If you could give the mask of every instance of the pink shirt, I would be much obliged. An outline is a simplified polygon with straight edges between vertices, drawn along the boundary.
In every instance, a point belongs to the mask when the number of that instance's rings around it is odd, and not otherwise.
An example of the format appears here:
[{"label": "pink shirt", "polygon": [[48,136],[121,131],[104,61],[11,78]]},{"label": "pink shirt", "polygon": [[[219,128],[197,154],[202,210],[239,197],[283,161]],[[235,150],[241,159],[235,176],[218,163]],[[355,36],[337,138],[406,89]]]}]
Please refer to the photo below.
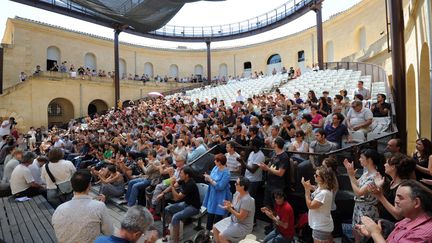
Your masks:
[{"label": "pink shirt", "polygon": [[413,220],[406,218],[397,223],[394,229],[388,237],[386,242],[393,243],[429,242],[432,242],[432,217],[427,215],[428,214],[424,214]]},{"label": "pink shirt", "polygon": [[318,113],[312,118],[311,123],[317,125],[318,125],[320,120],[323,118],[321,114]]}]

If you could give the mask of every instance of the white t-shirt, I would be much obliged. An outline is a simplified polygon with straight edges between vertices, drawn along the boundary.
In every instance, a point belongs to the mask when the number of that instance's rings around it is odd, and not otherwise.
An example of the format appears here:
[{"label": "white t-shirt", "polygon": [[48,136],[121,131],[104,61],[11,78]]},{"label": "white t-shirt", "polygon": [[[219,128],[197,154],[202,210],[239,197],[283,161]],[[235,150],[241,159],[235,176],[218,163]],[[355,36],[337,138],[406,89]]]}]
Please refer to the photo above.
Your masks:
[{"label": "white t-shirt", "polygon": [[363,108],[360,112],[356,112],[354,109],[350,109],[347,115],[347,119],[349,120],[351,125],[354,126],[361,124],[370,119],[373,119],[373,114],[370,109],[366,108]]},{"label": "white t-shirt", "polygon": [[332,232],[334,228],[333,224],[333,220],[331,215],[331,211],[333,198],[333,193],[326,189],[322,189],[318,187],[311,195],[312,200],[315,200],[323,204],[319,208],[315,209],[309,209],[308,217],[308,221],[310,226],[313,230],[318,230],[326,232]]},{"label": "white t-shirt", "polygon": [[0,137],[3,137],[5,135],[9,135],[10,133],[10,125],[9,120],[4,120],[1,125],[0,128]]},{"label": "white t-shirt", "polygon": [[[254,164],[258,165],[261,163],[265,162],[265,157],[262,151],[260,149],[260,151],[256,153],[252,151],[249,155],[247,165],[250,166],[254,165]],[[246,169],[245,173],[245,177],[251,182],[258,182],[262,181],[262,172],[261,168],[259,168],[254,172],[256,173],[251,173],[250,171]]]},{"label": "white t-shirt", "polygon": [[32,164],[28,166],[29,170],[30,170],[35,182],[41,185],[44,184],[41,178],[41,167],[40,169],[39,164],[37,160],[38,159],[34,159],[33,163]]},{"label": "white t-shirt", "polygon": [[17,159],[13,158],[11,159],[10,159],[4,167],[4,171],[2,181],[2,183],[9,183],[13,172],[15,168],[19,165],[20,162]]},{"label": "white t-shirt", "polygon": [[30,172],[29,168],[21,164],[19,164],[14,170],[12,173],[10,181],[10,185],[12,194],[16,194],[25,190],[29,188],[30,186],[29,184],[34,181],[34,179]]},{"label": "white t-shirt", "polygon": [[[54,177],[56,181],[56,184],[59,184],[66,181],[69,181],[76,170],[75,166],[70,161],[66,160],[61,160],[56,163],[49,163],[48,162],[50,171]],[[52,181],[48,174],[46,170],[46,165],[48,164],[46,164],[42,167],[41,172],[41,179],[46,183],[47,187],[47,189],[56,189],[56,186]]]},{"label": "white t-shirt", "polygon": [[241,156],[236,152],[235,152],[231,155],[228,153],[225,154],[225,155],[227,159],[226,165],[230,172],[230,181],[236,181],[240,174],[238,173],[233,173],[234,170],[238,170],[238,166],[239,167],[242,165],[236,160]]}]

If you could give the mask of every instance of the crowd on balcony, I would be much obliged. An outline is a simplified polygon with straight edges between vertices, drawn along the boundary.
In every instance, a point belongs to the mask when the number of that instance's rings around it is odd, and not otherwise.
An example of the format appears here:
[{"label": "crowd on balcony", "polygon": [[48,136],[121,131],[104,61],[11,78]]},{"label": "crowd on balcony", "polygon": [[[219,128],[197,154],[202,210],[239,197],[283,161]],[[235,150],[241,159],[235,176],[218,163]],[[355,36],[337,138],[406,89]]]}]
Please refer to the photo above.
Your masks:
[{"label": "crowd on balcony", "polygon": [[[15,127],[16,123],[13,118],[3,121],[0,130],[0,163],[4,165],[2,189],[9,188],[15,197],[32,196],[42,193],[56,209],[52,220],[58,240],[75,239],[91,241],[100,234],[112,234],[112,227],[100,227],[109,225],[102,209],[97,230],[82,230],[89,225],[73,212],[75,208],[84,208],[79,200],[93,201],[88,195],[91,185],[99,189],[99,200],[121,197],[130,209],[122,223],[120,233],[112,237],[98,238],[95,242],[117,242],[113,239],[121,238],[133,242],[145,232],[152,220],[159,220],[161,215],[172,224],[171,239],[179,243],[179,226],[181,221],[199,213],[201,205],[207,208],[207,231],[212,231],[215,242],[237,242],[252,232],[258,209],[273,222],[266,227],[266,242],[287,242],[294,237],[294,208],[286,198],[294,192],[304,192],[313,240],[332,243],[333,220],[331,215],[336,211],[335,198],[339,186],[336,179],[337,162],[332,157],[324,159],[317,155],[333,151],[358,138],[365,141],[375,117],[391,115],[383,93],[370,110],[361,100],[371,93],[359,82],[354,101],[349,100],[345,90],[331,98],[325,91],[319,99],[312,89],[307,95],[296,93],[291,98],[279,92],[245,98],[238,90],[236,102],[228,104],[218,98],[192,101],[179,94],[168,99],[160,98],[140,101],[135,105],[113,109],[104,114],[68,123],[66,130],[55,127],[50,129],[32,128],[25,134],[20,134]],[[417,140],[416,151],[412,157],[400,153],[401,141],[393,138],[388,143],[385,159],[374,149],[363,150],[359,156],[363,174],[358,175],[352,161],[343,160],[355,197],[352,227],[356,242],[369,237],[381,243],[386,236],[388,242],[420,242],[432,238],[431,190],[421,184],[432,184],[432,144],[427,138]],[[225,152],[215,155],[213,169],[202,175],[203,171],[194,171],[193,164],[213,146],[218,146]],[[201,201],[196,179],[201,178],[208,186],[204,199]],[[384,223],[379,223],[379,217],[397,226],[383,235]],[[65,229],[61,224],[67,219],[74,230]],[[257,197],[261,189],[265,192],[262,204]],[[134,218],[144,218],[145,222],[134,222]],[[173,202],[167,207],[161,206],[167,201]],[[271,150],[270,155],[265,156],[263,152]],[[97,203],[94,207],[104,207]]]}]

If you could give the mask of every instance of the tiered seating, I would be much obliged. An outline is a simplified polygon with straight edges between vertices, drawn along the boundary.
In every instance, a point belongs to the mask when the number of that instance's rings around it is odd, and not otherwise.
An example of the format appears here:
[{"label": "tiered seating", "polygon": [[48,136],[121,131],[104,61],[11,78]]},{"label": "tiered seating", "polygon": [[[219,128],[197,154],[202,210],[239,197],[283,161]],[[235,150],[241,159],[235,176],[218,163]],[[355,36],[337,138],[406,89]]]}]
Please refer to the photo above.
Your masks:
[{"label": "tiered seating", "polygon": [[235,101],[237,94],[237,90],[241,89],[243,97],[248,98],[256,94],[269,92],[275,87],[279,87],[282,83],[282,81],[287,79],[287,74],[275,74],[277,75],[268,76],[256,79],[243,79],[239,81],[233,80],[229,81],[226,85],[222,85],[215,87],[209,87],[203,90],[198,88],[190,91],[186,91],[186,96],[190,96],[191,100],[199,99],[204,100],[205,98],[210,99],[216,97],[220,100],[224,100],[228,106]]},{"label": "tiered seating", "polygon": [[356,71],[341,69],[337,70],[329,70],[314,72],[307,72],[298,78],[287,83],[280,88],[281,92],[288,95],[291,97],[293,93],[297,92],[297,91],[301,93],[304,98],[309,90],[314,90],[318,96],[324,91],[329,91],[329,95],[332,96],[339,94],[340,89],[346,89],[348,93],[348,96],[351,100],[353,92],[357,86],[357,82],[361,79],[364,83],[364,87],[371,90],[371,76],[361,76],[361,71]]}]

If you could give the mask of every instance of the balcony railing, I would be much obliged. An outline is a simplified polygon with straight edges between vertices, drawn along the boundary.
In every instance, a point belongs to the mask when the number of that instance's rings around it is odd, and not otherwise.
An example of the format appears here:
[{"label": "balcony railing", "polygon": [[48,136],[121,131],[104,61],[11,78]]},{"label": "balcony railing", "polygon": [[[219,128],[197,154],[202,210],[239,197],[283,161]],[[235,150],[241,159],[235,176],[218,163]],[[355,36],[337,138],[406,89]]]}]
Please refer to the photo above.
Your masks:
[{"label": "balcony railing", "polygon": [[393,96],[393,91],[390,84],[386,71],[380,66],[375,64],[358,62],[328,62],[324,64],[324,69],[328,69],[333,70],[343,69],[357,71],[361,71],[361,76],[371,76],[372,83],[377,82],[384,82],[385,86],[387,99],[386,101],[390,103],[392,108],[392,121],[393,127],[397,132],[397,128],[394,122],[396,118],[396,113],[394,101]]}]

